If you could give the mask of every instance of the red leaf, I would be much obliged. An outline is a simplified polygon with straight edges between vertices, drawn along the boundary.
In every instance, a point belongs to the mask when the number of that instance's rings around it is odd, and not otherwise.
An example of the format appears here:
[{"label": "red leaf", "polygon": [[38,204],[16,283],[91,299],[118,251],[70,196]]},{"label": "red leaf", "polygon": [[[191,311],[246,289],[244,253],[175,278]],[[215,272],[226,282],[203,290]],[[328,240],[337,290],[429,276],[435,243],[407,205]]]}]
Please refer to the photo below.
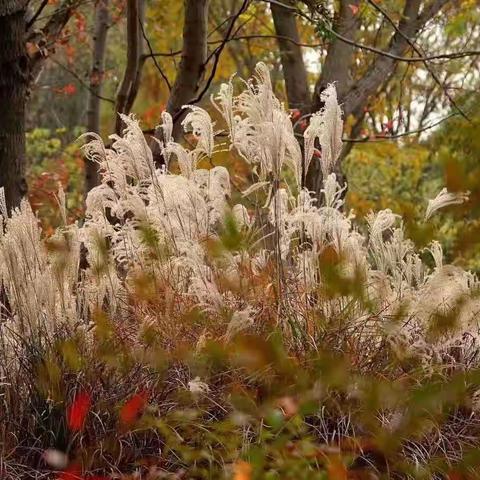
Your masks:
[{"label": "red leaf", "polygon": [[298,120],[301,116],[301,113],[299,109],[290,109],[291,117],[294,121]]},{"label": "red leaf", "polygon": [[349,4],[348,6],[352,12],[353,15],[356,15],[358,13],[359,9],[359,7],[358,6],[353,4]]},{"label": "red leaf", "polygon": [[72,83],[65,85],[63,88],[63,93],[67,95],[72,95],[76,93],[76,86],[73,84]]},{"label": "red leaf", "polygon": [[68,467],[63,471],[58,474],[57,479],[58,480],[81,480],[83,479],[81,470],[79,466],[75,464],[72,464],[72,465]]},{"label": "red leaf", "polygon": [[67,95],[73,95],[76,93],[77,89],[75,85],[76,84],[69,83],[64,86],[59,88],[55,88],[54,91],[57,93]]},{"label": "red leaf", "polygon": [[71,431],[79,431],[83,428],[85,421],[87,415],[91,405],[91,398],[90,394],[84,392],[80,392],[75,398],[72,404],[68,407],[67,412],[67,424]]},{"label": "red leaf", "polygon": [[139,416],[142,412],[145,407],[148,397],[147,393],[143,391],[135,395],[127,401],[120,411],[120,418],[122,422],[127,425],[132,424]]}]

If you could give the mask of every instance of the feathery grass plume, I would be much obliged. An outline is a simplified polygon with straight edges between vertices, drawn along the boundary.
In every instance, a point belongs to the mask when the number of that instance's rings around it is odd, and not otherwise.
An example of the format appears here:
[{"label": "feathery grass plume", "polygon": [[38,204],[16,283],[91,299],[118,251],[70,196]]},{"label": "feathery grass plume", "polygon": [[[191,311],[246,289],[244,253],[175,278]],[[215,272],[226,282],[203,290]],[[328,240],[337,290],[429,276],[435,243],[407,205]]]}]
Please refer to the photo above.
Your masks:
[{"label": "feathery grass plume", "polygon": [[253,223],[251,218],[247,209],[244,205],[240,204],[235,204],[232,209],[232,213],[236,223],[240,227],[247,227],[247,228],[251,227]]},{"label": "feathery grass plume", "polygon": [[252,326],[254,322],[253,317],[253,311],[252,307],[248,306],[246,308],[233,312],[230,322],[229,321],[225,335],[226,340],[231,340],[238,334],[248,329]]},{"label": "feathery grass plume", "polygon": [[435,263],[435,268],[441,268],[443,265],[443,249],[441,244],[437,240],[433,240],[430,245],[431,246],[427,249],[431,254]]},{"label": "feathery grass plume", "polygon": [[198,160],[198,151],[196,150],[187,151],[183,146],[174,142],[170,142],[165,146],[164,151],[167,158],[171,159],[171,155],[175,155],[181,172],[183,176],[190,179],[196,167]]},{"label": "feathery grass plume", "polygon": [[342,149],[342,139],[343,127],[342,112],[337,100],[335,85],[331,84],[321,93],[321,100],[324,104],[322,110],[312,115],[310,119],[310,123],[304,133],[305,147],[305,157],[304,166],[307,172],[315,152],[315,142],[318,140],[321,149],[320,154],[320,160],[322,174],[325,178],[333,171]]},{"label": "feathery grass plume", "polygon": [[212,157],[214,150],[214,123],[212,123],[210,116],[204,109],[196,106],[187,105],[182,108],[190,110],[182,122],[182,125],[186,132],[190,126],[193,134],[197,139],[196,151],[204,154],[208,157]]},{"label": "feathery grass plume", "polygon": [[82,287],[77,282],[80,259],[80,243],[78,227],[75,225],[62,227],[47,241],[42,238],[38,222],[26,199],[19,207],[13,210],[10,217],[2,219],[4,224],[0,234],[0,282],[2,286],[2,303],[7,298],[7,303],[1,305],[2,311],[9,314],[1,321],[2,357],[9,360],[0,370],[7,376],[18,369],[27,368],[32,352],[43,350],[60,331],[69,331],[82,320],[79,311],[82,301],[77,297],[77,293]]},{"label": "feathery grass plume", "polygon": [[236,97],[233,102],[233,112],[235,120],[235,137],[234,147],[246,161],[254,165],[258,165],[259,180],[264,181],[271,175],[273,179],[279,180],[283,166],[289,167],[294,174],[296,182],[300,185],[301,165],[302,161],[300,146],[296,140],[289,116],[273,92],[269,71],[265,64],[259,63],[256,68],[255,81],[246,82],[247,88]]},{"label": "feathery grass plume", "polygon": [[170,152],[165,148],[169,143],[174,142],[173,135],[173,119],[170,113],[164,110],[161,114],[162,123],[160,127],[163,133],[162,136],[162,141],[160,141],[160,147],[162,155],[165,161],[165,168],[168,172],[169,167],[170,157]]},{"label": "feathery grass plume", "polygon": [[236,121],[234,110],[234,90],[232,81],[233,79],[233,75],[228,82],[221,85],[217,94],[210,97],[211,102],[214,107],[222,116],[226,122],[229,133],[231,144],[235,145],[235,127]]},{"label": "feathery grass plume", "polygon": [[159,127],[162,129],[163,133],[163,140],[165,144],[167,144],[172,141],[173,141],[173,121],[172,117],[170,113],[166,111],[161,112],[162,125]]},{"label": "feathery grass plume", "polygon": [[8,211],[6,203],[5,191],[4,187],[0,187],[0,213],[3,217],[5,220],[8,216]]},{"label": "feathery grass plume", "polygon": [[468,200],[469,192],[456,192],[454,193],[450,192],[444,187],[435,198],[428,200],[428,204],[425,215],[425,220],[429,220],[436,211],[440,209],[450,205],[461,204]]},{"label": "feathery grass plume", "polygon": [[[281,287],[290,307],[309,316],[308,309],[317,308],[330,316],[350,305],[353,323],[369,313],[367,306],[340,285],[335,286],[340,291],[330,299],[312,299],[330,281],[324,270],[325,257],[334,263],[341,282],[353,281],[356,274],[373,284],[366,286],[367,300],[389,304],[391,312],[402,298],[414,299],[436,277],[422,261],[401,226],[396,226],[398,217],[388,209],[368,216],[369,236],[362,235],[355,226],[353,218],[342,211],[342,191],[331,169],[339,154],[341,145],[341,115],[333,85],[324,92],[325,109],[313,118],[307,134],[306,158],[312,155],[315,139],[320,141],[324,166],[324,205],[317,205],[308,191],[289,188],[288,182],[293,172],[298,187],[302,159],[288,114],[274,95],[267,67],[259,63],[254,79],[245,83],[243,91],[234,97],[232,81],[224,86],[215,98],[229,128],[233,145],[257,169],[259,182],[247,192],[266,186],[271,187],[264,224],[256,225],[244,205],[230,206],[231,183],[228,171],[223,167],[199,170],[197,163],[201,155],[215,155],[213,124],[205,110],[192,106],[183,124],[199,137],[195,147],[187,148],[173,141],[171,135],[172,120],[168,114],[162,115],[164,135],[163,153],[177,157],[181,175],[154,168],[151,151],[134,116],[123,117],[126,126],[123,137],[113,135],[113,146],[106,148],[98,135],[88,135],[90,141],[83,147],[87,157],[98,163],[103,183],[91,191],[87,198],[86,221],[81,228],[65,225],[52,240],[60,244],[65,238],[74,245],[70,260],[62,263],[56,251],[46,254],[33,214],[25,207],[8,220],[1,253],[4,257],[3,277],[10,295],[17,293],[11,279],[20,278],[19,292],[24,292],[29,269],[40,261],[34,276],[43,282],[38,291],[45,295],[46,284],[56,285],[56,291],[40,303],[49,305],[48,318],[58,318],[57,307],[64,304],[71,319],[77,315],[74,305],[83,305],[82,316],[102,307],[121,318],[129,317],[128,293],[144,271],[158,284],[170,289],[186,304],[196,304],[204,311],[221,316],[224,309],[235,312],[244,309],[249,284],[253,289],[248,295],[254,318],[261,309],[254,294],[262,284],[267,291],[273,288],[264,275],[277,259],[276,274],[282,276]],[[221,239],[228,211],[232,214],[237,224],[256,240],[246,246],[242,241],[211,257],[208,245]],[[26,309],[25,318],[32,319],[33,312],[43,309],[24,293],[20,299],[11,301],[17,310]],[[9,258],[18,254],[13,245],[23,245],[30,237],[35,239],[32,245],[24,247],[27,260],[23,263]],[[85,249],[86,266],[77,284],[74,273],[79,263],[80,241]],[[432,244],[437,268],[443,266],[441,250]],[[388,285],[385,296],[376,292],[372,285]],[[287,314],[277,308],[274,294],[269,300],[272,310]],[[53,279],[47,283],[40,272],[49,272]],[[274,227],[275,243],[271,242],[268,226]],[[21,229],[20,238],[8,239]],[[32,231],[27,233],[25,225],[30,225]]]}]

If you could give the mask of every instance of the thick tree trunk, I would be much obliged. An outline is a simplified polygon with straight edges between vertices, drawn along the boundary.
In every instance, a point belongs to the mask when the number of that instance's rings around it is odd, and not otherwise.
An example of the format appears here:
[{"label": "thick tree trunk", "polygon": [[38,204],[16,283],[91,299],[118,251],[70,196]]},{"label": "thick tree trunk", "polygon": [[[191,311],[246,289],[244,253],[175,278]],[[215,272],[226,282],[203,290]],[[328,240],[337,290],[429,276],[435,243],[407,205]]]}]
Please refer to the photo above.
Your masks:
[{"label": "thick tree trunk", "polygon": [[[356,48],[338,39],[333,39],[329,45],[325,62],[322,67],[321,74],[315,86],[314,96],[312,110],[317,111],[323,107],[320,96],[324,89],[331,83],[335,83],[337,94],[339,101],[347,94],[352,84],[352,80],[350,71],[352,67],[353,57]],[[353,14],[356,7],[358,9],[359,0],[342,0],[340,4],[340,9],[335,27],[335,31],[341,35],[351,40],[355,40],[356,33],[359,27],[358,15]]]},{"label": "thick tree trunk", "polygon": [[[318,112],[323,106],[321,99],[321,94],[329,84],[334,83],[337,91],[339,103],[343,104],[343,99],[347,94],[352,86],[351,70],[353,61],[354,47],[338,39],[333,39],[328,48],[326,60],[322,68],[321,74],[315,86],[312,105],[312,112]],[[341,0],[340,4],[340,8],[335,28],[336,32],[349,39],[354,40],[359,26],[358,16],[354,12],[359,4],[359,0]],[[306,185],[309,190],[315,192],[317,198],[321,198],[321,191],[324,181],[321,169],[320,162],[316,161],[310,163],[309,172],[307,172]],[[341,184],[346,183],[339,164],[336,172],[337,178]]]},{"label": "thick tree trunk", "polygon": [[22,198],[27,192],[27,186],[25,178],[25,107],[29,77],[29,61],[26,53],[25,36],[25,2],[21,0],[14,1],[2,0],[0,4],[0,146],[0,186],[4,187],[8,210],[19,205]]},{"label": "thick tree trunk", "polygon": [[[92,67],[90,74],[90,89],[88,102],[87,119],[87,131],[91,132],[100,133],[100,122],[101,98],[104,73],[104,65],[107,35],[109,24],[108,0],[101,0],[96,4],[95,17],[95,24]],[[100,183],[100,177],[98,171],[98,165],[90,160],[85,159],[85,193],[89,191]]]},{"label": "thick tree trunk", "polygon": [[175,119],[174,132],[174,136],[177,140],[181,134],[181,121],[183,117],[180,113],[183,105],[187,104],[193,100],[198,92],[204,74],[207,55],[208,16],[209,0],[184,0],[185,10],[182,55],[177,75],[167,105],[167,110]]},{"label": "thick tree trunk", "polygon": [[[310,94],[306,68],[303,57],[302,48],[299,46],[300,40],[297,23],[294,11],[276,3],[272,2],[270,6],[272,13],[277,41],[279,48],[286,91],[289,108],[299,110],[301,116],[311,113],[311,104],[312,100]],[[302,186],[304,186],[306,174],[302,165]],[[293,0],[286,0],[285,5],[290,6],[294,5]],[[303,133],[302,129],[297,128],[299,134]],[[300,141],[301,147],[303,151],[303,142]]]},{"label": "thick tree trunk", "polygon": [[[178,142],[183,132],[181,124],[185,114],[182,110],[183,106],[192,102],[198,94],[205,71],[205,66],[207,59],[207,45],[209,4],[210,0],[184,0],[184,13],[183,42],[181,59],[174,84],[171,91],[166,110],[172,115],[174,123],[173,130],[173,137]],[[165,162],[156,141],[153,145],[153,157],[156,165],[161,165]],[[163,132],[161,128],[156,128],[155,135],[158,141],[163,141]]]},{"label": "thick tree trunk", "polygon": [[[292,109],[297,109],[304,113],[310,110],[311,106],[311,97],[309,91],[306,68],[303,59],[302,48],[299,46],[300,38],[294,13],[290,10],[276,3],[270,5],[279,47],[289,107]],[[291,4],[291,1],[285,0],[287,5]]]}]

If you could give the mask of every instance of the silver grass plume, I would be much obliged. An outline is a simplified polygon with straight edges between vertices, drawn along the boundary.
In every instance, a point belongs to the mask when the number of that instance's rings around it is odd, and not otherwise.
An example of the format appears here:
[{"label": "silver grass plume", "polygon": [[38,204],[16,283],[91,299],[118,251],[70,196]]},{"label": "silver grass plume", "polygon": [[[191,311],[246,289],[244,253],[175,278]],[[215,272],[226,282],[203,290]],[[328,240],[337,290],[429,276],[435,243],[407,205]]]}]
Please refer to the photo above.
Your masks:
[{"label": "silver grass plume", "polygon": [[448,192],[447,188],[443,188],[437,195],[434,199],[428,200],[428,204],[425,215],[425,220],[429,220],[436,211],[447,206],[457,204],[461,204],[468,200],[469,192]]},{"label": "silver grass plume", "polygon": [[198,138],[196,149],[197,151],[202,153],[209,157],[212,157],[214,150],[214,125],[211,120],[210,115],[202,108],[195,106],[184,106],[183,109],[189,109],[190,111],[182,122],[182,125],[186,131],[191,127],[193,135]]},{"label": "silver grass plume", "polygon": [[342,137],[343,127],[342,112],[338,103],[336,91],[334,84],[330,84],[321,94],[321,99],[325,106],[319,112],[315,113],[311,116],[310,123],[304,133],[305,147],[305,162],[304,167],[307,172],[315,152],[315,143],[318,139],[321,148],[320,157],[321,170],[325,178],[333,171],[342,149]]}]

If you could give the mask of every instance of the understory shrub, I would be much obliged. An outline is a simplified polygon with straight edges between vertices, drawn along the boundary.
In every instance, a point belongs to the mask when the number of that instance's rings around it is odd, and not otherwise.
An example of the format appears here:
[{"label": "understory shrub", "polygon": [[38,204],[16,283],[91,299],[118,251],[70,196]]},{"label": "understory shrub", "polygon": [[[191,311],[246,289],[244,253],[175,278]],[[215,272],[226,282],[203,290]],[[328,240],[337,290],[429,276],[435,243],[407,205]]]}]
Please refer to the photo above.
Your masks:
[{"label": "understory shrub", "polygon": [[[267,67],[259,63],[254,77],[236,95],[233,79],[211,99],[225,123],[219,127],[204,109],[190,105],[183,124],[192,145],[189,149],[174,141],[172,117],[162,113],[163,141],[158,144],[165,164],[159,168],[134,116],[121,116],[125,126],[123,136],[112,135],[109,149],[98,135],[86,134],[85,156],[98,163],[103,182],[88,194],[84,224],[69,223],[63,190],[57,194],[62,225],[47,240],[42,237],[37,219],[26,200],[10,217],[3,207],[0,240],[0,273],[2,284],[1,402],[2,476],[6,478],[236,478],[342,479],[347,478],[478,478],[478,393],[480,388],[477,277],[444,261],[441,246],[435,241],[419,252],[405,235],[401,218],[387,209],[368,215],[368,232],[360,228],[344,206],[344,187],[335,175],[342,144],[342,119],[334,85],[323,92],[324,109],[312,115],[300,143],[288,113],[274,96]],[[215,166],[215,154],[228,149],[249,163],[255,183],[242,193],[242,203],[232,204],[232,184],[227,168]],[[425,223],[442,207],[467,201],[467,195],[443,190],[425,205]],[[310,162],[320,162],[324,187],[318,199],[302,187]],[[197,168],[209,161],[211,169]]]}]

